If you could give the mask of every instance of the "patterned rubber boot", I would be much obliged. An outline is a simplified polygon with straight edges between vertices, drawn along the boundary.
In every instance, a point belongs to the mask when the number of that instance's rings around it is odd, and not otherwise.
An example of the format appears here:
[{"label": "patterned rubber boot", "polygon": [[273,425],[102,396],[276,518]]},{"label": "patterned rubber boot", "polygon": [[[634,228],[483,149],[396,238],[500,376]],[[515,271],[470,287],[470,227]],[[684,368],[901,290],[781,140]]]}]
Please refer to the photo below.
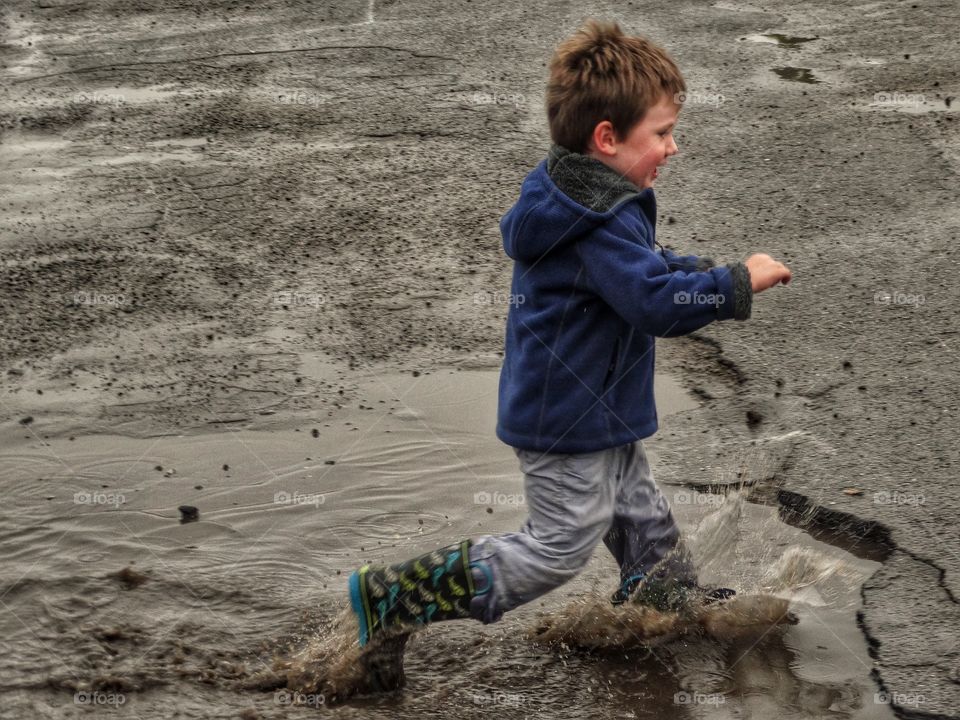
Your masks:
[{"label": "patterned rubber boot", "polygon": [[[470,563],[469,557],[470,539],[458,544],[436,550],[405,562],[385,567],[364,566],[350,576],[349,583],[351,604],[359,622],[359,640],[361,647],[381,633],[391,636],[408,632],[430,623],[445,620],[470,618],[471,601],[475,596],[486,594],[492,585],[491,576],[485,563]],[[487,579],[486,586],[478,590],[474,581],[480,575]]]}]

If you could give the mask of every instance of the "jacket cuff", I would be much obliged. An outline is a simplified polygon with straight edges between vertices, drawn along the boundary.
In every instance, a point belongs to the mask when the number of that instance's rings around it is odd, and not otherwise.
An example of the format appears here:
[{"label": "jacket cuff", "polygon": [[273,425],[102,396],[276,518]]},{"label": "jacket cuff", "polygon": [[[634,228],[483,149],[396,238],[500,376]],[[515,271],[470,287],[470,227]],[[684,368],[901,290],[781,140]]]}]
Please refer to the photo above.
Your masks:
[{"label": "jacket cuff", "polygon": [[747,320],[751,317],[753,293],[750,273],[744,263],[727,263],[733,283],[734,301],[734,309],[733,320]]},{"label": "jacket cuff", "polygon": [[703,271],[707,270],[716,266],[715,262],[712,258],[703,256],[704,257],[699,257],[695,263],[694,268],[695,271]]}]

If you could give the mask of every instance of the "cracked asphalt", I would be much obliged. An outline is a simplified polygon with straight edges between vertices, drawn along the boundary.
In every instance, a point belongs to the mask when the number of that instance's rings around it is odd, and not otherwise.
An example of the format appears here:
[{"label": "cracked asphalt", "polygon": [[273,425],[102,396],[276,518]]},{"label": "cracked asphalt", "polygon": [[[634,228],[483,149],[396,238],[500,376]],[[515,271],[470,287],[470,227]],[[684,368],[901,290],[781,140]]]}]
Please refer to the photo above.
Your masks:
[{"label": "cracked asphalt", "polygon": [[[728,261],[762,250],[788,262],[795,281],[757,297],[750,322],[711,326],[694,337],[659,343],[659,368],[679,377],[701,405],[666,422],[659,436],[668,482],[716,485],[719,470],[747,451],[770,466],[757,490],[830,531],[884,549],[884,565],[864,586],[860,625],[870,644],[876,681],[901,718],[960,718],[960,543],[957,539],[958,290],[952,276],[958,264],[958,9],[950,0],[860,3],[655,3],[489,2],[191,3],[8,0],[0,13],[0,194],[2,418],[52,432],[108,430],[138,435],[310,416],[361,400],[350,372],[379,363],[410,371],[445,365],[496,368],[502,349],[510,266],[501,249],[498,224],[526,173],[545,156],[548,140],[542,102],[546,63],[553,46],[587,16],[612,18],[668,47],[692,91],[676,134],[680,152],[657,183],[661,243]],[[306,355],[330,366],[326,379],[305,383],[298,369]]]}]

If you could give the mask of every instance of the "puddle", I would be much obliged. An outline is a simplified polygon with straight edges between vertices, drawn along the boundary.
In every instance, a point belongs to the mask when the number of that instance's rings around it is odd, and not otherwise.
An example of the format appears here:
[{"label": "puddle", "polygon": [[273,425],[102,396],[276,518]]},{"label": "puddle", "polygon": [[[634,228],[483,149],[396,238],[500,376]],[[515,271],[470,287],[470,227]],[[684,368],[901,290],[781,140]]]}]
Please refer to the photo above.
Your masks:
[{"label": "puddle", "polygon": [[919,93],[883,92],[875,93],[868,105],[861,105],[861,108],[872,111],[889,112],[897,112],[910,115],[941,114],[956,114],[960,109],[960,101],[953,97],[942,98],[924,95]]},{"label": "puddle", "polygon": [[[174,160],[179,161],[202,157],[202,148],[208,144],[205,138],[183,138],[148,142],[137,146],[88,145],[43,134],[14,131],[3,135],[0,144],[0,169],[7,171],[30,171],[26,182],[32,186],[40,179],[52,177],[63,178],[79,173],[86,173],[94,166],[114,166],[132,163],[155,164]],[[30,192],[50,190],[43,187],[31,187]],[[11,184],[15,188],[24,182],[20,180]]]},{"label": "puddle", "polygon": [[770,68],[771,70],[783,80],[799,82],[809,84],[815,84],[823,82],[816,78],[810,68],[787,66]]},{"label": "puddle", "polygon": [[38,156],[49,155],[60,155],[62,150],[72,143],[68,140],[65,140],[40,133],[29,133],[17,131],[12,131],[0,135],[0,167],[12,170],[17,162],[24,161],[24,167],[35,167]]},{"label": "puddle", "polygon": [[128,86],[116,86],[105,91],[119,98],[122,103],[135,104],[155,102],[165,100],[181,94],[180,87],[167,85],[163,86],[134,87]]},{"label": "puddle", "polygon": [[759,6],[740,2],[727,2],[723,0],[718,0],[710,4],[712,7],[723,10],[738,12],[764,14],[768,14],[769,11]]},{"label": "puddle", "polygon": [[754,42],[772,44],[785,47],[796,48],[806,43],[819,39],[819,37],[807,37],[793,36],[782,34],[773,33],[771,34],[754,34],[739,38],[742,40],[746,40]]},{"label": "puddle", "polygon": [[38,48],[44,39],[44,35],[33,32],[33,24],[20,20],[12,13],[6,13],[3,18],[3,24],[7,27],[6,40],[8,47],[19,49],[24,56],[20,61],[5,68],[5,72],[13,76],[26,76],[42,67],[46,55]]},{"label": "puddle", "polygon": [[110,167],[133,163],[158,164],[168,161],[176,161],[189,160],[202,152],[196,148],[203,143],[165,142],[162,146],[170,149],[166,151],[146,151],[136,147],[123,146],[110,148],[113,152],[108,156],[104,155],[84,157],[82,162],[88,167],[92,165]]},{"label": "puddle", "polygon": [[[108,434],[57,435],[39,412],[29,427],[9,421],[0,428],[0,484],[7,510],[0,518],[7,561],[0,567],[0,586],[7,612],[0,616],[4,704],[26,712],[39,703],[72,709],[78,690],[120,694],[137,717],[208,717],[211,710],[285,717],[290,697],[271,692],[238,691],[233,681],[270,666],[273,654],[312,640],[344,603],[347,574],[364,562],[392,562],[471,535],[516,530],[526,514],[516,458],[494,435],[498,372],[441,370],[419,374],[369,373],[358,379],[363,399],[329,418],[320,408],[315,421],[253,429],[234,424],[214,433],[133,438]],[[488,717],[492,708],[504,720],[540,714],[677,719],[713,713],[722,705],[724,716],[798,718],[891,718],[888,707],[876,704],[865,642],[853,622],[861,583],[879,565],[780,521],[777,509],[677,487],[664,487],[708,582],[734,586],[743,593],[762,587],[790,598],[801,622],[745,645],[680,641],[651,652],[555,654],[525,639],[540,613],[563,607],[571,598],[609,596],[618,572],[602,545],[583,574],[539,603],[512,612],[498,624],[443,623],[411,639],[406,656],[407,688],[399,697],[363,699],[351,703],[350,717],[446,717],[453,702],[460,717]],[[672,378],[662,376],[655,389],[663,416],[698,406]],[[199,508],[199,521],[180,525],[180,505]],[[304,372],[336,373],[305,356]]]}]

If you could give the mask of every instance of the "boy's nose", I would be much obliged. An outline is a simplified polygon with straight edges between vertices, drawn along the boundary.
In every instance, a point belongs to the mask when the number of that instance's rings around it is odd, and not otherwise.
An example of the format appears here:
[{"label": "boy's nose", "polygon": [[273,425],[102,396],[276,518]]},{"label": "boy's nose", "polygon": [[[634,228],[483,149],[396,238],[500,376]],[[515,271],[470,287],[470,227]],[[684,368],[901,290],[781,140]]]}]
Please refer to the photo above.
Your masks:
[{"label": "boy's nose", "polygon": [[667,156],[672,156],[678,153],[678,147],[675,140],[671,135],[670,143],[667,150]]}]

